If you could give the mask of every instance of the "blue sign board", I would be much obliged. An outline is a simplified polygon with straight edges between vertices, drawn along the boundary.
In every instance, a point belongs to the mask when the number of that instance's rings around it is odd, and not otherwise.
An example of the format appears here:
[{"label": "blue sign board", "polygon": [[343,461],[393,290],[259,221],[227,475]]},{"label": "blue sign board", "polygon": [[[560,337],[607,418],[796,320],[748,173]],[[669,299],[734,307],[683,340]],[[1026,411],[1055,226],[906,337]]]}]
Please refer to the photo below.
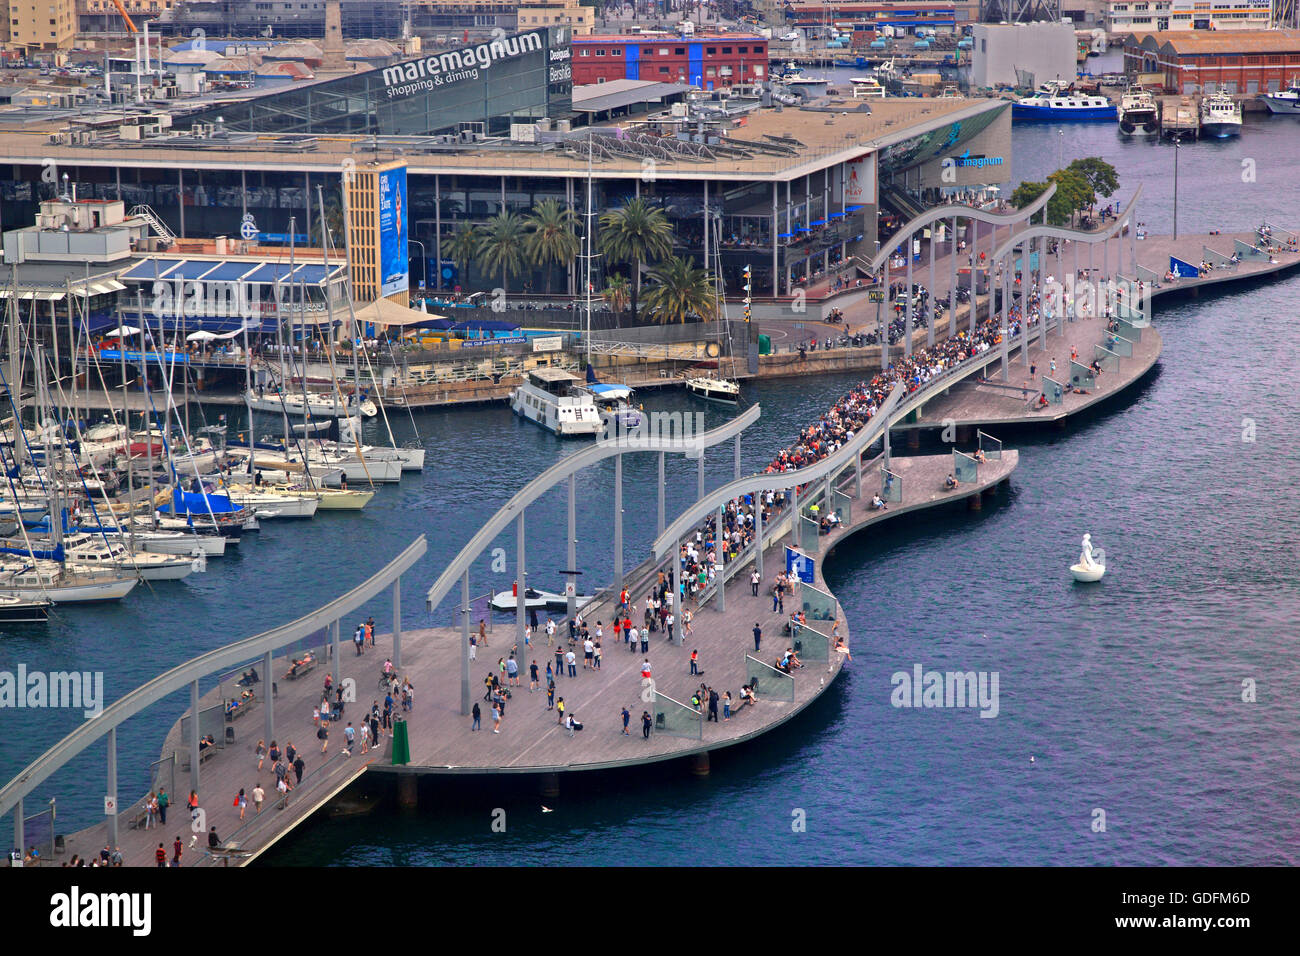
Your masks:
[{"label": "blue sign board", "polygon": [[794,575],[802,582],[812,584],[815,578],[815,559],[812,557],[787,546],[786,551],[786,568],[787,574]]},{"label": "blue sign board", "polygon": [[[107,361],[124,361],[138,364],[141,360],[141,352],[137,350],[129,350],[125,352],[125,356],[118,350],[103,349],[98,352],[99,359]],[[189,358],[187,354],[176,352],[161,353],[155,352],[149,352],[146,359],[150,362],[165,364],[186,364]]]},{"label": "blue sign board", "polygon": [[1170,255],[1170,271],[1175,277],[1184,278],[1197,278],[1199,275],[1199,270],[1197,266]]},{"label": "blue sign board", "polygon": [[409,291],[409,262],[407,216],[409,208],[407,200],[407,171],[405,166],[379,173],[379,243],[380,293],[383,297]]}]

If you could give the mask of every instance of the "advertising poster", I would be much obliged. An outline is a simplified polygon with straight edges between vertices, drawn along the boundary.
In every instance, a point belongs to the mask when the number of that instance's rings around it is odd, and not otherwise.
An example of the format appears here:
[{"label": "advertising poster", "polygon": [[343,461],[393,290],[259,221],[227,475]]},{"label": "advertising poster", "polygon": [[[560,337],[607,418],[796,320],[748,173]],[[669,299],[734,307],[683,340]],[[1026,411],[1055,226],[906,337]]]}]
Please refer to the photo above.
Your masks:
[{"label": "advertising poster", "polygon": [[407,172],[405,166],[379,174],[379,234],[380,294],[384,297],[408,291],[409,283]]}]

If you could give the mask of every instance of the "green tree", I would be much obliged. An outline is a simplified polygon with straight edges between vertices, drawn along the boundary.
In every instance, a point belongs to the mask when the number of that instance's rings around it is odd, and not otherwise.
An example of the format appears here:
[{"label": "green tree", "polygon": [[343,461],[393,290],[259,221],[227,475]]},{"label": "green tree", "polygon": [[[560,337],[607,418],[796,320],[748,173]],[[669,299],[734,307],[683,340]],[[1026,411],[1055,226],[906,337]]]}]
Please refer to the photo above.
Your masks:
[{"label": "green tree", "polygon": [[508,292],[509,277],[520,273],[524,266],[527,232],[523,218],[513,213],[503,212],[493,216],[481,227],[477,261],[485,273],[500,273],[503,291]]},{"label": "green tree", "polygon": [[684,323],[692,314],[707,319],[714,318],[717,308],[716,287],[712,276],[705,269],[695,266],[691,259],[673,256],[651,272],[653,284],[645,294],[646,305],[651,312],[657,315],[661,323],[677,322]]},{"label": "green tree", "polygon": [[1115,167],[1098,157],[1088,157],[1073,160],[1066,169],[1078,173],[1088,182],[1093,194],[1093,200],[1089,207],[1090,213],[1097,197],[1108,198],[1119,188],[1119,179]]},{"label": "green tree", "polygon": [[525,243],[526,252],[530,260],[545,271],[545,290],[548,295],[552,292],[553,265],[568,267],[579,253],[579,241],[573,227],[573,211],[554,199],[547,199],[537,205],[525,219],[525,226],[528,231]]},{"label": "green tree", "polygon": [[1072,221],[1074,214],[1090,208],[1095,202],[1095,195],[1088,179],[1079,172],[1069,169],[1057,171],[1048,176],[1049,182],[1055,183],[1057,187],[1056,193],[1049,202],[1047,208],[1049,221],[1059,224],[1066,224]]},{"label": "green tree", "polygon": [[1022,209],[1034,203],[1050,187],[1048,182],[1030,182],[1026,181],[1018,185],[1009,199],[1010,203],[1018,209]]},{"label": "green tree", "polygon": [[601,295],[615,313],[620,314],[627,308],[630,298],[630,286],[626,277],[621,274],[616,273],[608,276],[606,286]]},{"label": "green tree", "polygon": [[462,274],[466,273],[470,264],[474,263],[478,258],[481,241],[481,236],[477,228],[469,223],[463,223],[447,242],[445,246],[445,252],[457,265]]},{"label": "green tree", "polygon": [[639,197],[630,200],[621,208],[607,211],[600,216],[600,235],[599,242],[601,250],[611,261],[630,263],[632,275],[631,306],[634,320],[638,313],[638,302],[641,284],[640,266],[642,262],[653,262],[669,256],[672,250],[672,228],[663,210],[651,206]]}]

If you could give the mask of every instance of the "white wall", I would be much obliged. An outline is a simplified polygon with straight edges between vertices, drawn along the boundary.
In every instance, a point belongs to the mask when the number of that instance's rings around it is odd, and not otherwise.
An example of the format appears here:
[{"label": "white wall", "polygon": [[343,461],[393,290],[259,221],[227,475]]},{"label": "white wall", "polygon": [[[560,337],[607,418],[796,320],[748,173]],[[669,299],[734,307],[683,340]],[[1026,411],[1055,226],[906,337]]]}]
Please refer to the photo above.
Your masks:
[{"label": "white wall", "polygon": [[1076,77],[1077,47],[1073,24],[1067,22],[1057,23],[1040,22],[1025,24],[974,24],[974,44],[971,75],[972,85],[978,87],[1016,84],[1016,69],[1034,73],[1035,86],[1054,79],[1071,81]]}]

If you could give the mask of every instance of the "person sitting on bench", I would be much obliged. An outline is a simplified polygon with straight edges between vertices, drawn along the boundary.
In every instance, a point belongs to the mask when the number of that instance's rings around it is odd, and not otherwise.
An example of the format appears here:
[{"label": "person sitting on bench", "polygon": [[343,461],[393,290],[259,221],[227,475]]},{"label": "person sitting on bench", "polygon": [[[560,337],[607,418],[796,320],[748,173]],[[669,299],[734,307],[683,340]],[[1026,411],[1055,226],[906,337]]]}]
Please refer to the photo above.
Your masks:
[{"label": "person sitting on bench", "polygon": [[959,482],[951,472],[945,480],[945,490],[953,490],[959,486]]},{"label": "person sitting on bench", "polygon": [[213,735],[209,734],[200,738],[199,745],[199,749],[201,753],[208,748],[215,746],[215,740]]},{"label": "person sitting on bench", "polygon": [[757,699],[755,692],[749,684],[742,685],[740,693],[741,706],[756,703]]},{"label": "person sitting on bench", "polygon": [[311,652],[306,652],[302,658],[294,661],[286,676],[292,678],[296,677],[299,669],[305,669],[314,664],[314,658]]},{"label": "person sitting on bench", "polygon": [[886,510],[886,505],[879,495],[873,495],[871,503],[871,510]]},{"label": "person sitting on bench", "polygon": [[973,457],[979,463],[986,463],[986,458],[982,450],[983,449],[977,449]]}]

